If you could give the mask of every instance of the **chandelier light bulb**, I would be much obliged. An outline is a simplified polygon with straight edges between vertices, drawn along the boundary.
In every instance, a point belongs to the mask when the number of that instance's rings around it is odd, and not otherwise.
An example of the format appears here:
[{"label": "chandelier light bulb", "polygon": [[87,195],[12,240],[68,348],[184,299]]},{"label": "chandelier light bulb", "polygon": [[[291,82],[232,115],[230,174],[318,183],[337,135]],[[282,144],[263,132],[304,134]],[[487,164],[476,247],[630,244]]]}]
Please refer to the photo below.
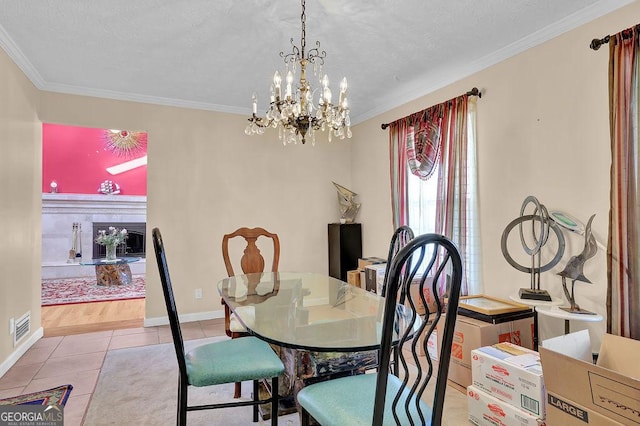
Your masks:
[{"label": "chandelier light bulb", "polygon": [[279,72],[276,70],[274,74],[274,79],[273,77],[274,84],[276,91],[276,95],[279,99],[281,96],[281,82],[282,80]]},{"label": "chandelier light bulb", "polygon": [[346,104],[346,99],[347,81],[345,76],[341,81],[340,86],[339,101],[339,105],[343,108],[345,108]]},{"label": "chandelier light bulb", "polygon": [[340,89],[341,93],[346,93],[347,89],[348,86],[346,77],[343,77],[340,84]]},{"label": "chandelier light bulb", "polygon": [[290,69],[287,73],[286,80],[287,84],[286,89],[286,94],[287,98],[290,98],[292,94],[292,93],[293,74]]},{"label": "chandelier light bulb", "polygon": [[329,87],[325,87],[324,90],[324,98],[327,104],[331,104],[332,95],[331,91]]}]

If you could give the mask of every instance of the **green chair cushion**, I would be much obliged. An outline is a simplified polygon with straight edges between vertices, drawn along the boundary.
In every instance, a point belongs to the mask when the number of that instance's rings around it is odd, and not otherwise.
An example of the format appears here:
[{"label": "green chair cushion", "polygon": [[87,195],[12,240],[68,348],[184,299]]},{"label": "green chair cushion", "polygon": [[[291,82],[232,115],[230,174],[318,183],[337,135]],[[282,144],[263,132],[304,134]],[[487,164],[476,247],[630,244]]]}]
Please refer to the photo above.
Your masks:
[{"label": "green chair cushion", "polygon": [[249,336],[202,345],[188,352],[185,357],[189,384],[196,386],[205,386],[253,380],[278,376],[284,372],[284,366],[269,344],[253,336]]},{"label": "green chair cushion", "polygon": [[[297,396],[298,403],[314,418],[323,426],[360,426],[368,426],[372,425],[377,374],[361,374],[322,382],[310,385],[302,389]],[[392,411],[393,399],[402,385],[402,381],[395,376],[389,374],[387,389],[387,395],[385,403],[384,425],[396,425]],[[415,397],[411,404],[411,414],[414,424],[431,425],[431,408],[421,399],[420,403],[425,423],[422,423],[415,405]],[[404,410],[404,404],[408,396],[409,391],[405,389],[399,402],[397,413],[401,425],[411,424]]]}]

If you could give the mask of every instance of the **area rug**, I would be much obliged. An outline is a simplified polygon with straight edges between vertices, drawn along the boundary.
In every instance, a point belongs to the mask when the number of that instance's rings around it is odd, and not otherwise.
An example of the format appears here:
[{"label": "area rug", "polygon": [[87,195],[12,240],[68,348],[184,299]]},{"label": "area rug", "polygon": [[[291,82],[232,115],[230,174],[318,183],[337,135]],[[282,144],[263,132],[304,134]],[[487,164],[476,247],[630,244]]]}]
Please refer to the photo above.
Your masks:
[{"label": "area rug", "polygon": [[[172,343],[149,346],[114,350],[107,352],[85,419],[85,424],[94,426],[131,424],[142,425],[162,425],[175,424],[177,408],[178,370],[175,352]],[[222,409],[188,412],[187,419],[189,426],[208,425],[243,426],[255,424],[264,425],[270,422],[252,423],[252,407],[234,407]],[[190,404],[233,401],[234,384],[200,388],[190,387],[188,394]],[[185,341],[186,350],[205,343],[228,339],[226,336],[211,338]],[[279,424],[289,426],[299,425],[298,413],[278,417]],[[250,399],[252,382],[243,382],[242,398]]]},{"label": "area rug", "polygon": [[0,405],[65,405],[73,388],[72,384],[67,384],[53,388],[9,398],[0,399]]},{"label": "area rug", "polygon": [[50,306],[66,304],[95,302],[145,298],[145,277],[143,273],[142,275],[132,275],[132,284],[116,286],[97,286],[95,277],[58,279],[52,279],[42,280],[42,287],[41,306]]},{"label": "area rug", "polygon": [[[123,349],[111,350],[107,352],[92,398],[85,417],[85,425],[98,426],[131,424],[142,425],[164,425],[175,424],[177,408],[178,370],[175,352],[172,343]],[[219,425],[232,426],[263,425],[270,424],[270,420],[252,423],[252,407],[234,407],[232,408],[189,412],[186,419],[189,426]],[[468,424],[468,413],[466,392],[448,388],[445,398],[445,415],[442,421],[442,426],[456,426]],[[217,402],[231,402],[235,385],[229,384],[200,388],[190,387],[188,393],[190,405]],[[300,422],[298,412],[278,417],[278,424],[286,426],[299,426]],[[185,347],[187,351],[198,345],[228,339],[224,336],[185,341]],[[243,382],[242,394],[247,400],[251,394],[252,382]],[[433,392],[435,380],[432,381],[428,392]]]}]

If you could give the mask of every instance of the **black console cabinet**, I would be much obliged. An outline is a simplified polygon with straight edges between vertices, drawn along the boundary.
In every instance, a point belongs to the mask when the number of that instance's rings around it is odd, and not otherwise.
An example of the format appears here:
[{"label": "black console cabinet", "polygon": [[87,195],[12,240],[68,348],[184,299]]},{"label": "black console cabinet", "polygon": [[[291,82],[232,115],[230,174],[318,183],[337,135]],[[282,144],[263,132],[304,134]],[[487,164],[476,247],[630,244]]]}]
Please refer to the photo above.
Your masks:
[{"label": "black console cabinet", "polygon": [[357,223],[344,224],[336,223],[330,223],[328,227],[329,275],[343,281],[347,281],[347,271],[357,269],[358,263],[358,259],[362,257],[362,241],[361,224]]}]

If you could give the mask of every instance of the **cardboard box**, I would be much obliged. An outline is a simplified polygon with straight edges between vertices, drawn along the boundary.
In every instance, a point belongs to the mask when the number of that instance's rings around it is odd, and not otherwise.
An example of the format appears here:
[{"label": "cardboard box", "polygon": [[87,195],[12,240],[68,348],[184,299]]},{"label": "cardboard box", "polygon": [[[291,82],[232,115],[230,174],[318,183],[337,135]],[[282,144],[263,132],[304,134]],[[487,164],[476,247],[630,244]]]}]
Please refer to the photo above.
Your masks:
[{"label": "cardboard box", "polygon": [[[423,304],[419,294],[419,283],[422,277],[415,277],[410,287],[410,291],[412,299],[415,303],[416,309],[417,314],[422,315],[426,315],[426,310],[424,304]],[[423,287],[423,293],[430,313],[435,313],[437,309],[436,301],[432,291],[432,278],[427,278]]]},{"label": "cardboard box", "polygon": [[376,257],[370,257],[366,258],[359,258],[358,261],[358,270],[363,271],[365,270],[366,266],[371,265],[383,263],[386,263],[387,261],[388,260]]},{"label": "cardboard box", "polygon": [[357,287],[361,287],[360,278],[360,271],[356,270],[351,270],[353,271],[347,271],[347,281],[348,283]]},{"label": "cardboard box", "polygon": [[[437,327],[430,336],[427,342],[427,352],[430,358],[434,361],[438,361],[439,357],[438,347],[438,332]],[[419,355],[425,355],[421,346],[419,350]]]},{"label": "cardboard box", "polygon": [[469,421],[476,425],[483,426],[507,425],[520,426],[540,426],[545,424],[544,421],[529,413],[521,410],[477,388],[472,385],[467,388],[468,416]]},{"label": "cardboard box", "polygon": [[[428,355],[432,360],[437,362],[439,357],[439,353],[438,351],[439,347],[438,342],[438,331],[437,326],[432,333],[427,341],[427,347],[425,352],[423,343],[424,339],[424,335],[421,336],[419,341],[417,345],[417,351],[419,356],[424,356]],[[427,323],[427,327],[429,327],[431,322],[434,320],[430,319]],[[444,317],[441,317],[441,320],[444,321]]]},{"label": "cardboard box", "polygon": [[546,402],[545,383],[538,353],[534,351],[506,342],[472,350],[471,356],[472,360],[472,382],[473,386],[484,391],[501,400],[517,408],[530,413],[540,419],[544,419],[546,414]]},{"label": "cardboard box", "polygon": [[583,426],[587,425],[600,426],[620,426],[634,424],[638,423],[620,423],[589,409],[572,401],[566,401],[553,395],[547,394],[547,416],[546,421],[549,426],[560,424],[562,426]]},{"label": "cardboard box", "polygon": [[554,339],[545,340],[540,348],[540,354],[547,387],[548,424],[565,426],[590,424],[599,425],[640,425],[640,364],[637,359],[640,352],[640,341],[607,334],[603,336],[597,364],[566,354],[566,349],[573,349],[577,345],[590,348],[591,344],[588,338],[588,331],[574,333]]},{"label": "cardboard box", "polygon": [[[493,324],[458,315],[454,334],[449,371],[449,379],[465,388],[472,384],[471,363],[471,350],[502,342],[510,342],[528,348],[533,348],[533,318],[529,318],[497,324]],[[440,331],[441,324],[438,324],[438,349],[442,344],[442,335]]]},{"label": "cardboard box", "polygon": [[365,268],[365,288],[366,290],[374,293],[381,294],[384,282],[384,278],[386,269],[386,263],[380,263],[378,264],[367,265]]}]

